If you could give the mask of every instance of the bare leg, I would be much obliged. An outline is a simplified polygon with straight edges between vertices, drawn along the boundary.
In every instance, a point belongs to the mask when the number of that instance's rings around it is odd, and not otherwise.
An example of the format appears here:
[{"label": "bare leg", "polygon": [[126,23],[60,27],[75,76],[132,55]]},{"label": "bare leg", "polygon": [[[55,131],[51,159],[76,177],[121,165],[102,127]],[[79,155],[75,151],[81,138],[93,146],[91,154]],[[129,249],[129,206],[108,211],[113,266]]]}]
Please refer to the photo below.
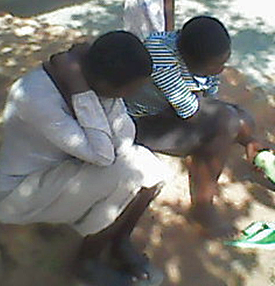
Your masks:
[{"label": "bare leg", "polygon": [[131,275],[139,279],[148,279],[148,274],[145,269],[144,265],[148,261],[135,250],[130,241],[130,235],[142,215],[152,200],[156,197],[160,190],[160,186],[156,186],[150,189],[143,188],[136,197],[127,207],[118,219],[108,228],[94,235],[89,235],[85,238],[80,251],[78,261],[85,261],[91,258],[98,258],[102,252],[106,247],[110,247],[111,253],[116,259],[120,260],[123,270],[127,271]]},{"label": "bare leg", "polygon": [[169,116],[167,112],[162,115],[137,120],[138,136],[138,141],[155,151],[178,156],[183,156],[190,155],[191,159],[188,163],[189,174],[190,178],[190,187],[192,202],[192,214],[196,221],[201,222],[202,226],[207,229],[215,236],[226,236],[234,232],[234,228],[227,224],[220,214],[218,214],[213,205],[213,197],[218,193],[218,180],[230,151],[231,147],[235,141],[240,131],[240,124],[237,112],[234,108],[228,106],[223,102],[206,99],[202,99],[200,107],[200,115],[190,124],[182,119]]},{"label": "bare leg", "polygon": [[191,159],[187,164],[189,171],[190,188],[192,204],[191,212],[192,218],[196,220],[203,227],[207,234],[213,237],[227,236],[235,234],[236,230],[233,226],[227,223],[225,218],[219,213],[213,205],[213,197],[218,194],[218,179],[223,169],[232,146],[239,131],[239,125],[236,119],[236,112],[229,109],[228,110],[224,110],[220,118],[222,122],[216,126],[216,136],[211,140],[196,151],[191,155]]},{"label": "bare leg", "polygon": [[[227,153],[221,154],[213,156],[208,160],[204,156],[196,155],[192,156],[192,161],[188,163],[190,187],[192,206],[190,211],[191,217],[203,227],[205,232],[208,236],[215,237],[228,236],[233,235],[236,231],[232,225],[227,223],[225,218],[217,211],[213,204],[213,197],[218,194],[218,184],[217,182],[224,165]],[[223,148],[225,152],[230,150],[230,144],[227,149]]]},{"label": "bare leg", "polygon": [[192,211],[195,218],[198,221],[215,236],[227,235],[234,231],[217,212],[212,205],[213,199],[218,191],[218,179],[222,171],[227,158],[234,143],[239,143],[245,147],[248,159],[251,163],[258,151],[269,146],[255,139],[254,133],[255,127],[255,123],[248,113],[237,106],[218,101],[207,99],[201,100],[201,116],[198,116],[197,121],[191,125],[178,118],[170,116],[168,112],[155,116],[142,118],[137,120],[138,138],[139,142],[155,151],[176,156],[183,156],[190,155],[187,164],[189,170],[190,184],[190,189],[192,201]]}]

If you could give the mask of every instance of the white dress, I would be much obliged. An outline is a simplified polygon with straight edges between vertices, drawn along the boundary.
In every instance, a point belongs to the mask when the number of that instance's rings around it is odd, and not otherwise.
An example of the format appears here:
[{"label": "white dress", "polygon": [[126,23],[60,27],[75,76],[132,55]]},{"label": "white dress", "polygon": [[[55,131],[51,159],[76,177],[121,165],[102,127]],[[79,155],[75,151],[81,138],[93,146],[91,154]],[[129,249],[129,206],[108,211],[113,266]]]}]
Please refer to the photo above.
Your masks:
[{"label": "white dress", "polygon": [[77,120],[71,116],[63,99],[51,80],[41,67],[14,83],[10,93],[4,113],[4,137],[0,162],[0,191],[8,193],[0,203],[0,221],[5,223],[60,222],[69,224],[84,235],[97,232],[109,226],[121,213],[142,187],[149,188],[165,180],[169,171],[165,165],[152,153],[148,149],[134,144],[135,132],[134,124],[128,115],[121,99],[99,99],[93,91],[72,97]]},{"label": "white dress", "polygon": [[124,28],[125,30],[133,33],[143,40],[148,37],[151,33],[165,31],[164,3],[164,0],[125,0],[124,9],[123,22],[124,20]]}]

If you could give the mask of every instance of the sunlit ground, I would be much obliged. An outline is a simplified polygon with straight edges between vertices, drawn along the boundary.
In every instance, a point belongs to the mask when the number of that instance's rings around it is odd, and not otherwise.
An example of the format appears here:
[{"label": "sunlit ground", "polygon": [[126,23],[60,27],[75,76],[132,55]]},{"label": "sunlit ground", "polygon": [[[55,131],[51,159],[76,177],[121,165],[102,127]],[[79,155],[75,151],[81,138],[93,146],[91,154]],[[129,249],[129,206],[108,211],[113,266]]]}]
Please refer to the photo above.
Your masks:
[{"label": "sunlit ground", "polygon": [[[275,254],[269,251],[242,250],[224,246],[221,241],[210,241],[202,238],[195,227],[187,221],[186,216],[190,201],[188,190],[187,172],[182,161],[164,157],[175,171],[175,176],[143,218],[135,233],[135,238],[141,248],[145,248],[150,257],[164,272],[166,277],[163,286],[275,286]],[[231,63],[235,68],[230,68],[225,71],[222,80],[221,95],[223,99],[241,104],[252,111],[258,123],[258,136],[275,141],[275,119],[274,115],[275,101],[275,93],[273,85],[275,80],[275,62],[273,48],[274,44],[275,28],[272,6],[272,0],[253,1],[195,0],[178,0],[176,12],[177,27],[194,15],[206,13],[219,17],[228,27],[233,39],[234,50]],[[94,0],[88,3],[66,8],[38,17],[44,24],[40,24],[13,19],[5,31],[3,21],[0,27],[0,91],[2,104],[6,95],[5,91],[11,81],[37,64],[55,51],[64,49],[80,37],[79,33],[69,28],[74,28],[90,36],[95,36],[109,30],[122,27],[122,0]],[[217,202],[230,220],[242,229],[255,220],[275,220],[274,194],[253,182],[250,166],[242,159],[243,149],[235,147],[220,182],[222,191]],[[19,250],[13,254],[20,256],[20,246],[12,245],[12,249]],[[63,27],[42,26],[46,23],[63,25]],[[32,27],[21,30],[22,26]],[[64,4],[72,3],[66,0]]]},{"label": "sunlit ground", "polygon": [[[191,17],[200,14],[207,14],[215,16],[222,20],[228,28],[233,39],[233,50],[234,50],[230,64],[235,66],[250,76],[251,83],[255,85],[263,85],[271,91],[275,80],[275,56],[273,50],[275,31],[275,21],[272,0],[255,1],[243,0],[176,0],[176,25],[179,29],[183,22],[187,20]],[[105,0],[101,1],[97,0],[84,4],[49,14],[48,19],[51,23],[64,24],[70,27],[78,28],[85,33],[92,35],[97,35],[108,30],[122,27],[122,0]]]},{"label": "sunlit ground", "polygon": [[[272,0],[253,1],[247,0],[176,0],[176,25],[179,29],[183,22],[187,20],[191,17],[200,14],[209,14],[217,17],[223,21],[228,28],[233,39],[233,50],[234,50],[230,64],[235,66],[250,76],[251,83],[257,86],[264,86],[272,91],[275,80],[275,56],[273,51],[275,32],[275,22],[273,4]],[[86,34],[95,36],[112,29],[122,28],[123,0],[95,0],[91,1],[75,0],[61,0],[59,6],[63,6],[62,7],[76,2],[76,5],[57,10],[51,13],[39,16],[40,19],[44,19],[51,24],[60,24],[67,27],[76,28]],[[17,13],[30,14],[31,10],[41,13],[46,10],[54,9],[58,5],[56,1],[39,1],[35,8],[31,9],[26,0],[4,0],[2,4],[6,7],[11,3],[10,5]]]}]

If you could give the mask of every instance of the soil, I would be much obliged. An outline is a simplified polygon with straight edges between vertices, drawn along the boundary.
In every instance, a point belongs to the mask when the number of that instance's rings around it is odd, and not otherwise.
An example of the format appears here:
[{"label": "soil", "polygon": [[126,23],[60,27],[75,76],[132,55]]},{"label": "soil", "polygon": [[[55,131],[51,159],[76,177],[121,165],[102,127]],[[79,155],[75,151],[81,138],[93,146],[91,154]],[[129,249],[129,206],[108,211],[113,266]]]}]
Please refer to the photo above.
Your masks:
[{"label": "soil", "polygon": [[[160,155],[161,159],[167,162],[174,171],[174,177],[164,189],[143,217],[135,231],[134,237],[140,249],[145,251],[155,264],[162,269],[165,274],[164,286],[256,286],[260,285],[267,286],[275,285],[275,255],[272,251],[246,250],[225,246],[221,240],[209,240],[202,237],[197,227],[189,223],[186,219],[190,202],[187,172],[184,163],[184,159],[175,158]],[[3,108],[8,88],[13,81],[46,58],[51,54],[68,48],[73,42],[86,40],[78,31],[57,26],[52,26],[37,20],[16,18],[10,15],[5,15],[0,18],[1,27],[0,54],[0,104]],[[275,216],[274,194],[266,187],[260,186],[255,180],[251,167],[243,158],[244,150],[239,146],[234,146],[229,156],[229,160],[220,180],[221,191],[216,203],[226,215],[230,221],[242,229],[254,221],[273,221]],[[239,104],[251,111],[257,122],[257,135],[275,143],[275,118],[274,114],[275,102],[275,95],[268,92],[261,88],[253,88],[249,87],[246,76],[233,68],[227,68],[222,75],[220,95],[221,99]],[[66,244],[68,248],[76,247],[78,239],[69,240],[76,235],[69,232],[66,241],[74,241]],[[15,239],[12,248],[17,250],[13,255],[17,257],[21,255],[20,243]],[[37,244],[46,249],[54,249],[58,239],[54,243],[50,241],[46,244]],[[23,275],[29,275],[36,270],[30,267],[28,271],[24,268]],[[23,285],[17,277],[17,282],[13,282],[11,286]],[[18,232],[7,232],[11,237]],[[0,242],[6,237],[0,234]],[[34,237],[29,243],[37,241]],[[29,235],[37,237],[37,233]],[[50,273],[53,277],[58,273]],[[55,285],[64,285],[60,282]]]}]

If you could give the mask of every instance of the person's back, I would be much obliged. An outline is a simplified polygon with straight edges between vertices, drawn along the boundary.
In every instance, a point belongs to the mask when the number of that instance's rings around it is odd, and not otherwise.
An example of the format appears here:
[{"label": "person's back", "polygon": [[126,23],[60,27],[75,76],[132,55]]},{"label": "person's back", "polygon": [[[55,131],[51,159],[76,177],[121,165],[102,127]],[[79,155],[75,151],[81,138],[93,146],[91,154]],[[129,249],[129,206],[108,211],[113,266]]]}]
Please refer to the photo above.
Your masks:
[{"label": "person's back", "polygon": [[[59,162],[69,156],[46,138],[44,133],[39,130],[39,122],[35,113],[55,114],[55,109],[59,108],[67,109],[66,105],[57,89],[51,80],[47,75],[41,66],[23,77],[16,81],[11,88],[3,114],[4,124],[4,132],[0,158],[0,171],[1,175],[0,184],[0,192],[5,191],[12,190],[25,176],[42,168],[46,168]],[[55,126],[49,126],[49,128],[55,128]]]}]

